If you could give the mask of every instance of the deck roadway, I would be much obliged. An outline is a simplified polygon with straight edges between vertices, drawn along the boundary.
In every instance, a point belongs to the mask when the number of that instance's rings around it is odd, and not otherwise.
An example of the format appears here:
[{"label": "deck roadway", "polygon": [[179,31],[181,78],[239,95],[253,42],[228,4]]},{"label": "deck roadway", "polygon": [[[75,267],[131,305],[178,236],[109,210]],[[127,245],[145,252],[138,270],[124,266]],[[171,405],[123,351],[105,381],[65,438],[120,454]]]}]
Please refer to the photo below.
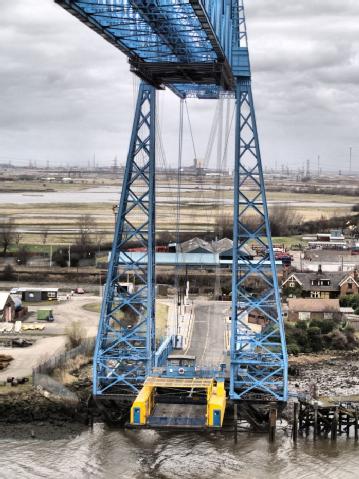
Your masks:
[{"label": "deck roadway", "polygon": [[222,302],[196,302],[194,308],[194,318],[192,326],[192,332],[188,347],[185,353],[196,356],[196,365],[202,368],[217,369],[220,364],[226,362],[225,328],[226,328],[225,320],[229,313],[229,308],[228,303]]},{"label": "deck roadway", "polygon": [[[215,374],[210,370],[218,370],[220,364],[226,362],[226,350],[225,335],[226,325],[225,320],[229,313],[229,303],[223,302],[196,301],[194,305],[194,314],[191,326],[190,338],[187,349],[183,353],[196,356],[196,365],[204,369],[208,369],[210,375]],[[148,422],[148,426],[159,428],[191,428],[198,429],[205,428],[207,423],[206,415],[207,409],[207,405],[185,404],[171,404],[157,403]],[[205,388],[211,383],[212,379],[190,379],[172,380],[174,388],[180,382],[189,387],[200,387],[201,383]],[[171,379],[155,378],[148,378],[146,384],[161,382],[166,382],[171,383]]]}]

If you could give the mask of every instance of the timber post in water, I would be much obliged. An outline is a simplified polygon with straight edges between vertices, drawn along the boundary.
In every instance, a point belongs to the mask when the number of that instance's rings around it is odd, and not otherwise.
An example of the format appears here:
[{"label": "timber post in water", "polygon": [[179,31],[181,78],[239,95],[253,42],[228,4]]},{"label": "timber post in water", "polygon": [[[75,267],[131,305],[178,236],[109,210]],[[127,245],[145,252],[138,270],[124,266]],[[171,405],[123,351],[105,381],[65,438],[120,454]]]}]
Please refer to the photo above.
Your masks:
[{"label": "timber post in water", "polygon": [[357,442],[359,438],[359,418],[358,409],[359,397],[341,397],[339,398],[322,398],[318,400],[299,400],[299,417],[297,417],[298,411],[298,404],[294,403],[292,435],[294,441],[296,441],[298,433],[303,434],[303,431],[308,436],[312,433],[314,441],[318,436],[329,437],[329,433],[332,441],[336,441],[338,436],[345,434],[347,438],[354,438]]},{"label": "timber post in water", "polygon": [[277,411],[277,405],[275,404],[271,404],[269,414],[269,441],[273,443],[275,441],[276,431]]}]

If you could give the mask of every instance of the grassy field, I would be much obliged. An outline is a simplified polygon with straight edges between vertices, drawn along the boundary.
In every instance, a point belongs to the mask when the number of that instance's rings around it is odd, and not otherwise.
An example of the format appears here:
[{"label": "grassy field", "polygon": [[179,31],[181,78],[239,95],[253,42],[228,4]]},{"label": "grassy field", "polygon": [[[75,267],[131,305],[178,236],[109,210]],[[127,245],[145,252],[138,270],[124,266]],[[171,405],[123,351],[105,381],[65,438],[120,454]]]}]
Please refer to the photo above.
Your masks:
[{"label": "grassy field", "polygon": [[[12,218],[17,228],[24,231],[20,235],[20,245],[25,244],[30,245],[30,250],[36,252],[49,252],[49,244],[56,245],[68,245],[76,240],[76,231],[78,219],[81,215],[89,214],[93,216],[96,221],[96,229],[101,233],[101,242],[112,242],[115,218],[112,203],[96,203],[10,204],[0,203],[0,216],[7,216]],[[189,193],[183,191],[180,215],[180,229],[184,231],[201,232],[212,231],[219,218],[232,215],[233,207],[228,201],[232,196],[229,185],[227,191],[216,191],[215,183],[207,184],[199,184],[193,179],[187,181],[194,186]],[[326,218],[351,214],[351,206],[340,206],[344,204],[352,205],[359,201],[355,196],[298,193],[288,193],[284,191],[279,192],[268,192],[267,196],[269,201],[285,202],[290,200],[286,207],[301,215],[304,221]],[[17,189],[23,187],[38,193],[42,192],[41,188],[49,187],[59,191],[73,191],[91,187],[98,187],[102,185],[118,185],[118,179],[100,179],[83,180],[89,183],[72,184],[31,182],[18,181],[1,183],[2,187]],[[163,202],[163,195],[175,199],[174,193],[161,191],[158,195],[161,199],[156,206],[157,231],[175,231],[174,216],[177,205]],[[44,245],[42,231],[48,231],[48,236]],[[158,185],[169,187],[167,183],[161,178]],[[228,200],[226,205],[221,204],[221,198]],[[11,249],[16,250],[17,246],[13,245]],[[274,205],[269,205],[270,210]],[[302,203],[297,205],[292,203]]]},{"label": "grassy field", "polygon": [[97,313],[100,313],[101,307],[101,303],[97,302],[98,303],[89,303],[82,306],[82,308],[86,311]]},{"label": "grassy field", "polygon": [[289,237],[274,237],[272,238],[273,244],[283,245],[287,248],[289,248],[293,245],[296,245],[301,244],[305,246],[306,242],[302,241],[301,236],[291,236]]}]

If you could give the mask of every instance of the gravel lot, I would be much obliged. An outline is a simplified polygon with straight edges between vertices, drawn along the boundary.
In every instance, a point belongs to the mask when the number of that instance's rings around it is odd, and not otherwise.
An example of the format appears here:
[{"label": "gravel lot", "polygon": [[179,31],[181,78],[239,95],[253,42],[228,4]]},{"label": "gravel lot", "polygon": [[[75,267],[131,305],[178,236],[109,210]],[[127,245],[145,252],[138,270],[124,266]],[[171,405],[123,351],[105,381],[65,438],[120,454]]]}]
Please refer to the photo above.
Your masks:
[{"label": "gravel lot", "polygon": [[[97,332],[97,328],[99,317],[97,313],[85,311],[82,306],[88,303],[99,302],[99,296],[81,295],[83,296],[74,296],[69,300],[57,303],[50,306],[40,306],[38,305],[30,306],[29,310],[34,313],[26,320],[26,324],[36,321],[36,311],[40,309],[52,308],[55,320],[52,324],[45,322],[45,329],[41,332],[31,332],[31,339],[37,339],[32,346],[24,348],[0,348],[0,353],[11,355],[14,359],[6,370],[0,372],[0,381],[4,381],[9,376],[21,377],[31,375],[33,367],[43,360],[60,352],[64,349],[66,341],[65,328],[74,321],[80,321],[84,327],[88,337],[95,336]],[[18,337],[27,337],[28,333],[20,333]]]}]

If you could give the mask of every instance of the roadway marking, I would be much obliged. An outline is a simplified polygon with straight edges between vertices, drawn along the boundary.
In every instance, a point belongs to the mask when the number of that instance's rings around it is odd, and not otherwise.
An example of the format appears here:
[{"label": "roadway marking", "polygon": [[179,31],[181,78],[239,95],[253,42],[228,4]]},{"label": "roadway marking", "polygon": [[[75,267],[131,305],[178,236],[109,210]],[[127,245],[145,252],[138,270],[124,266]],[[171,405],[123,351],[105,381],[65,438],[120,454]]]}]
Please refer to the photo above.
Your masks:
[{"label": "roadway marking", "polygon": [[205,353],[207,348],[209,336],[210,326],[210,314],[208,315],[207,324],[207,332],[206,337],[205,344],[202,355],[201,360],[202,361],[203,361]]},{"label": "roadway marking", "polygon": [[189,342],[187,347],[184,353],[185,355],[188,354],[189,348],[190,350],[192,340],[193,330],[195,319],[195,315],[194,310],[195,312],[195,307],[196,306],[192,305],[192,310],[190,326],[190,330],[188,335],[189,337]]}]

